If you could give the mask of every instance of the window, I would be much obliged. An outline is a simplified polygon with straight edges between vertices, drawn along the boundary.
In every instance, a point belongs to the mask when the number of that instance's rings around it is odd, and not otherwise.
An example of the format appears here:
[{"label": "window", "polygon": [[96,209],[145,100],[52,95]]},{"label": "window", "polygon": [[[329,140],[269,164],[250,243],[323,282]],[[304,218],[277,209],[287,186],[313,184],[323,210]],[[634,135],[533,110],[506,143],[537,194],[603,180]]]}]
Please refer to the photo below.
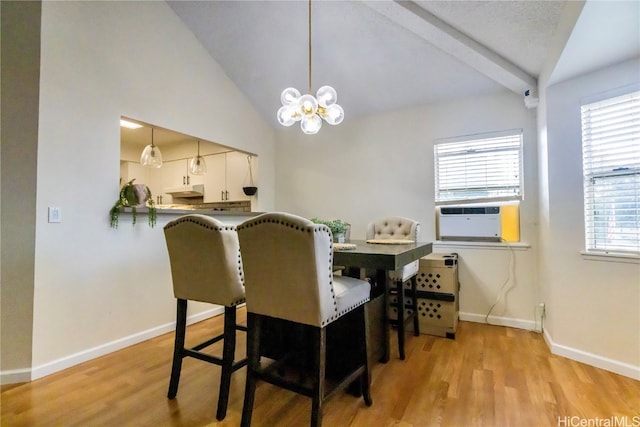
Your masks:
[{"label": "window", "polygon": [[435,200],[437,205],[442,204],[518,200],[522,199],[522,129],[437,141],[434,147],[435,175]]},{"label": "window", "polygon": [[640,91],[581,106],[582,121],[585,227],[586,250],[596,252],[623,252],[640,254]]}]

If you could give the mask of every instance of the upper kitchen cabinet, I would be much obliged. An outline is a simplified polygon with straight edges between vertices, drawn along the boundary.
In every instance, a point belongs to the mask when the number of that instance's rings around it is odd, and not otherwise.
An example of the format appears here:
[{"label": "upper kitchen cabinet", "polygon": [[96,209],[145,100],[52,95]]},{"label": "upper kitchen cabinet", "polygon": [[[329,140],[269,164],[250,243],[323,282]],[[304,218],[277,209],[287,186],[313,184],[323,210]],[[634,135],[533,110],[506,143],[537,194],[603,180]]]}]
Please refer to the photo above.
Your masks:
[{"label": "upper kitchen cabinet", "polygon": [[254,155],[251,162],[254,183],[250,183],[250,175],[248,157],[246,153],[235,151],[226,153],[226,190],[228,193],[229,200],[250,200],[251,196],[246,195],[243,190],[243,187],[257,185],[255,181],[257,174],[257,159]]},{"label": "upper kitchen cabinet", "polygon": [[149,178],[148,169],[143,166],[138,162],[126,161],[120,161],[120,186],[123,186],[130,181],[135,179],[135,184],[144,184],[149,185]]},{"label": "upper kitchen cabinet", "polygon": [[[246,153],[235,151],[208,156],[205,156],[208,171],[204,178],[204,185],[205,191],[204,202],[238,201],[245,200],[251,200],[251,196],[245,195],[243,191],[243,186],[248,186],[250,177],[249,170],[249,166]],[[255,180],[256,172],[256,161],[254,156],[252,162],[254,166],[253,175]]]},{"label": "upper kitchen cabinet", "polygon": [[161,168],[156,169],[160,175],[161,187],[160,193],[162,197],[160,200],[162,204],[173,203],[173,198],[178,196],[183,197],[185,193],[176,195],[176,192],[181,192],[181,190],[185,192],[191,191],[197,184],[203,184],[203,175],[192,175],[189,171],[189,159],[179,159],[164,162]]},{"label": "upper kitchen cabinet", "polygon": [[161,168],[153,169],[151,171],[153,185],[151,187],[152,193],[161,196],[157,201],[160,204],[169,204],[174,202],[172,197],[176,197],[175,192],[191,190],[194,185],[203,184],[203,175],[191,175],[189,171],[189,159],[179,159],[164,161]]},{"label": "upper kitchen cabinet", "polygon": [[163,188],[176,188],[199,184],[203,184],[203,175],[191,175],[189,171],[189,159],[181,159],[177,160],[167,161],[163,163],[161,170],[163,178]]},{"label": "upper kitchen cabinet", "polygon": [[226,163],[225,159],[227,154],[223,153],[222,154],[210,155],[204,157],[207,165],[207,172],[204,176],[204,188],[205,192],[203,201],[206,203],[211,202],[218,202],[226,200]]}]

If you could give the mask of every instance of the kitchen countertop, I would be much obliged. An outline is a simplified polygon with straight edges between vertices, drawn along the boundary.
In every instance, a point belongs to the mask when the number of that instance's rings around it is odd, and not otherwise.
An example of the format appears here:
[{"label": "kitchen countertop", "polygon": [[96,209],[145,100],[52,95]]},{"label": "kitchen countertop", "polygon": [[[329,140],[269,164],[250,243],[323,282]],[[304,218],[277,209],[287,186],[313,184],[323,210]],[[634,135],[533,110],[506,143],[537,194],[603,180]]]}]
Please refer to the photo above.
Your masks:
[{"label": "kitchen countertop", "polygon": [[[172,216],[178,217],[179,216],[191,214],[201,214],[213,217],[227,224],[233,225],[237,225],[245,221],[254,216],[262,214],[264,212],[254,212],[227,210],[224,210],[220,208],[192,208],[188,209],[174,208],[156,208],[157,215],[158,219],[163,218],[167,218],[166,221],[170,221]],[[137,214],[148,215],[148,208],[144,207],[139,207],[137,210]],[[122,210],[122,215],[127,216],[131,215],[131,208],[127,207]]]},{"label": "kitchen countertop", "polygon": [[[249,217],[258,215],[263,212],[255,212],[237,211],[217,208],[213,209],[209,208],[184,209],[176,208],[157,208],[156,211],[158,215],[176,215],[199,214],[219,216],[245,216]],[[147,211],[146,207],[145,210],[138,212],[143,212]]]},{"label": "kitchen countertop", "polygon": [[[157,215],[175,215],[198,214],[221,216],[229,215],[232,216],[245,216],[249,217],[258,215],[264,212],[254,212],[238,211],[230,209],[218,208],[156,208]],[[137,207],[137,213],[142,214],[148,213],[148,208],[144,207]],[[132,208],[128,207],[124,207],[122,213],[131,213]]]}]

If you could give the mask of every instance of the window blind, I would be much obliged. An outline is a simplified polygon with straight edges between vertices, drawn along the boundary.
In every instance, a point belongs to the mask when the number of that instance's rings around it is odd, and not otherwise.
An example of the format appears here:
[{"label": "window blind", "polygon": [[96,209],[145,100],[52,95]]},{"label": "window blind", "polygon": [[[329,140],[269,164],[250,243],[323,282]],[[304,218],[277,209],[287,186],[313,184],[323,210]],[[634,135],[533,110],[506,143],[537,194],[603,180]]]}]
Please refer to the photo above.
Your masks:
[{"label": "window blind", "polygon": [[435,189],[435,197],[436,205],[449,203],[518,200],[522,198],[522,130],[513,130],[504,132],[480,135],[476,135],[475,138],[436,142],[434,147]]},{"label": "window blind", "polygon": [[628,94],[581,106],[582,127],[585,224],[586,251],[603,252],[610,251],[640,254],[640,90]]}]

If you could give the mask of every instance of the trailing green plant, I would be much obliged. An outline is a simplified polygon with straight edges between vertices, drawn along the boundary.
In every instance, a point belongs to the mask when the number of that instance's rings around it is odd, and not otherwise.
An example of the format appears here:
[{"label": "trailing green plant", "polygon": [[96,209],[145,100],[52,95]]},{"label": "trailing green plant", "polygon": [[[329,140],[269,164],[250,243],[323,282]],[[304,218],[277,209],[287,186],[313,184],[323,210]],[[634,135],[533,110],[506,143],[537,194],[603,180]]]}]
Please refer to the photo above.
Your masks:
[{"label": "trailing green plant", "polygon": [[333,235],[344,234],[347,230],[350,224],[340,219],[329,220],[325,220],[317,218],[311,218],[311,221],[318,224],[323,224],[329,227]]},{"label": "trailing green plant", "polygon": [[137,211],[137,207],[144,203],[148,210],[148,220],[149,226],[153,228],[156,225],[157,213],[149,186],[144,185],[144,199],[140,201],[140,192],[136,191],[135,179],[132,179],[121,188],[118,199],[110,210],[110,226],[117,229],[118,225],[119,215],[124,207],[130,207],[132,215],[132,225],[136,225]]}]

